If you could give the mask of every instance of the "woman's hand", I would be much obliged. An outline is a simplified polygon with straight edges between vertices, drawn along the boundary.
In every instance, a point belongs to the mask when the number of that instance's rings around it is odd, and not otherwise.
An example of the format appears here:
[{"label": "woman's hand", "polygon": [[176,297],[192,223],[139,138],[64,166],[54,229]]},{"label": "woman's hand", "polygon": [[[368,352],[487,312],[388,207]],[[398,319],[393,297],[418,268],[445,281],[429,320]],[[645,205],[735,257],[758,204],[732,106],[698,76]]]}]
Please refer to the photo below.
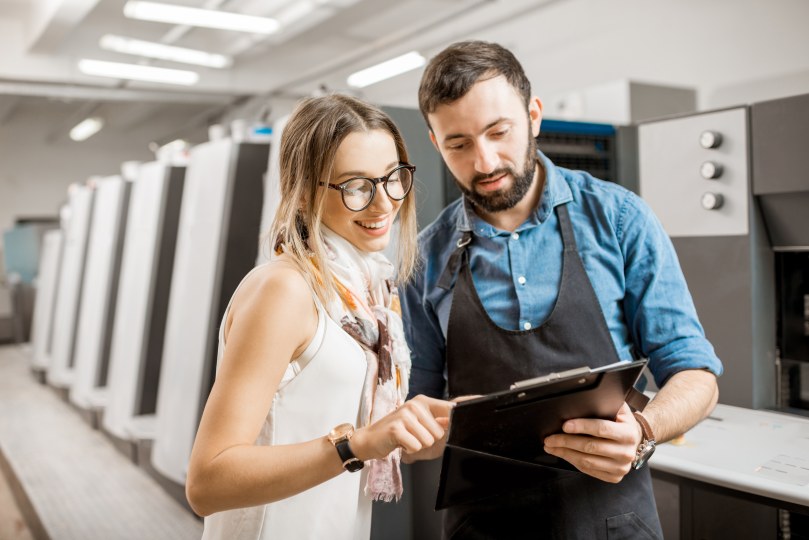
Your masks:
[{"label": "woman's hand", "polygon": [[[446,442],[446,435],[430,447],[426,448],[414,453],[403,453],[402,460],[404,463],[409,464],[421,460],[431,460],[440,457],[443,453]],[[467,395],[454,398],[451,401],[453,405],[461,402],[480,397],[480,395]],[[449,427],[449,418],[435,418],[445,430]]]},{"label": "woman's hand", "polygon": [[[404,455],[419,456],[415,459],[430,459],[439,455],[443,450],[443,443],[449,415],[454,403],[419,395],[406,402],[396,410],[371,425],[358,429],[350,441],[351,450],[360,460],[380,459],[385,457],[397,448],[402,448]],[[406,463],[413,460],[406,458]],[[432,450],[439,445],[440,449]]]}]

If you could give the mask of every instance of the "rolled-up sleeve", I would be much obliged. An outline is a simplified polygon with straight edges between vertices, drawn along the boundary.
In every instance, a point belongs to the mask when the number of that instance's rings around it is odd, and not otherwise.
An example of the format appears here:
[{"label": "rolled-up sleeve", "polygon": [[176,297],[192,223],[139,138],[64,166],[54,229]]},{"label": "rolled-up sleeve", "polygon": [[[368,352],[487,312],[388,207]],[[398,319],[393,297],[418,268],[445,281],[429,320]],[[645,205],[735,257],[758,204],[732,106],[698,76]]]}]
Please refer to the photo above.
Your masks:
[{"label": "rolled-up sleeve", "polygon": [[626,295],[624,301],[624,312],[629,330],[639,353],[649,359],[649,368],[658,386],[663,386],[670,376],[680,371],[691,369],[706,369],[719,376],[723,368],[700,323],[673,245],[660,223],[646,204],[634,194],[628,193],[622,206],[618,226],[618,239],[624,254]]}]

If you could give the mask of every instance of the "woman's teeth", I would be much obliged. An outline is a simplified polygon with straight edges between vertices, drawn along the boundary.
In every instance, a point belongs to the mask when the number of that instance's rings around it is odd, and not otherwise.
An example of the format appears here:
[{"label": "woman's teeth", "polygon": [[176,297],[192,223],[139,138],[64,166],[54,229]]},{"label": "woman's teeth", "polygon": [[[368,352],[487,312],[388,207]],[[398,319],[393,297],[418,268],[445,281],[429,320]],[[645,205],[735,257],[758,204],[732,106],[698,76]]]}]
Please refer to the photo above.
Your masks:
[{"label": "woman's teeth", "polygon": [[376,222],[356,222],[356,223],[365,228],[372,229],[378,229],[382,228],[387,224],[386,220],[382,221]]}]

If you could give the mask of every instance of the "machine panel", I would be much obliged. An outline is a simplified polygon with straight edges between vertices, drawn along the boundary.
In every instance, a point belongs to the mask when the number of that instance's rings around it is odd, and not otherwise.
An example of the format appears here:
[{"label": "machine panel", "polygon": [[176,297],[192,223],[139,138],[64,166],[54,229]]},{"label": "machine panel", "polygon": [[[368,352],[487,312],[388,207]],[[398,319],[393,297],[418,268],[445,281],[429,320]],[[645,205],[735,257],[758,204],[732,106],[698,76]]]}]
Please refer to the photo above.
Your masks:
[{"label": "machine panel", "polygon": [[[129,438],[130,425],[134,417],[143,411],[144,394],[156,396],[169,290],[176,238],[184,169],[169,166],[158,161],[141,165],[138,177],[133,187],[121,268],[121,279],[118,294],[118,311],[115,318],[111,348],[107,406],[103,418],[103,429],[122,439]],[[169,266],[167,276],[162,276],[159,270],[162,266]],[[154,347],[158,348],[152,358],[146,353]],[[154,397],[149,408],[154,412]]]},{"label": "machine panel", "polygon": [[73,186],[70,195],[70,219],[67,227],[55,309],[51,361],[47,374],[47,383],[59,387],[69,387],[73,379],[74,348],[82,285],[82,278],[84,274],[88,233],[91,221],[94,193],[93,188],[85,186]]},{"label": "machine panel", "polygon": [[106,386],[106,380],[112,325],[115,315],[115,300],[117,293],[123,228],[125,224],[131,184],[118,176],[99,181],[96,188],[96,196],[88,244],[88,248],[76,342],[75,363],[75,376],[70,391],[70,401],[81,408],[103,405],[104,399],[102,388]]},{"label": "machine panel", "polygon": [[44,370],[49,366],[53,331],[54,311],[62,253],[64,232],[60,229],[46,232],[43,238],[43,247],[41,263],[37,278],[37,289],[32,328],[32,368],[36,370]]},{"label": "machine panel", "polygon": [[644,124],[639,127],[639,148],[640,192],[659,218],[668,234],[673,237],[688,236],[718,236],[747,235],[749,229],[748,216],[750,201],[747,141],[747,112],[744,107]]},{"label": "machine panel", "polygon": [[269,146],[265,144],[236,143],[228,138],[202,144],[192,149],[186,173],[168,310],[157,401],[156,431],[151,461],[157,471],[178,484],[184,484],[187,465],[202,408],[207,398],[213,376],[219,324],[228,299],[240,281],[256,262],[263,193],[263,177],[267,167]]}]

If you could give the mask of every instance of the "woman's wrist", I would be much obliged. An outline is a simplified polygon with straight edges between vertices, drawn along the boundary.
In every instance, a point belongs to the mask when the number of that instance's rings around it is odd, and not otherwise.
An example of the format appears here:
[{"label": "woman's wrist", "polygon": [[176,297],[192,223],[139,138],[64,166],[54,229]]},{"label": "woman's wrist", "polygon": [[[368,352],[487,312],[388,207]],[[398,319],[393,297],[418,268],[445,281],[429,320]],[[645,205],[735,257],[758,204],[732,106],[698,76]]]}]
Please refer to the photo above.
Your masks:
[{"label": "woman's wrist", "polygon": [[363,427],[355,430],[354,434],[349,441],[349,446],[353,454],[362,461],[367,461],[371,459],[370,454],[368,450],[367,427]]}]

